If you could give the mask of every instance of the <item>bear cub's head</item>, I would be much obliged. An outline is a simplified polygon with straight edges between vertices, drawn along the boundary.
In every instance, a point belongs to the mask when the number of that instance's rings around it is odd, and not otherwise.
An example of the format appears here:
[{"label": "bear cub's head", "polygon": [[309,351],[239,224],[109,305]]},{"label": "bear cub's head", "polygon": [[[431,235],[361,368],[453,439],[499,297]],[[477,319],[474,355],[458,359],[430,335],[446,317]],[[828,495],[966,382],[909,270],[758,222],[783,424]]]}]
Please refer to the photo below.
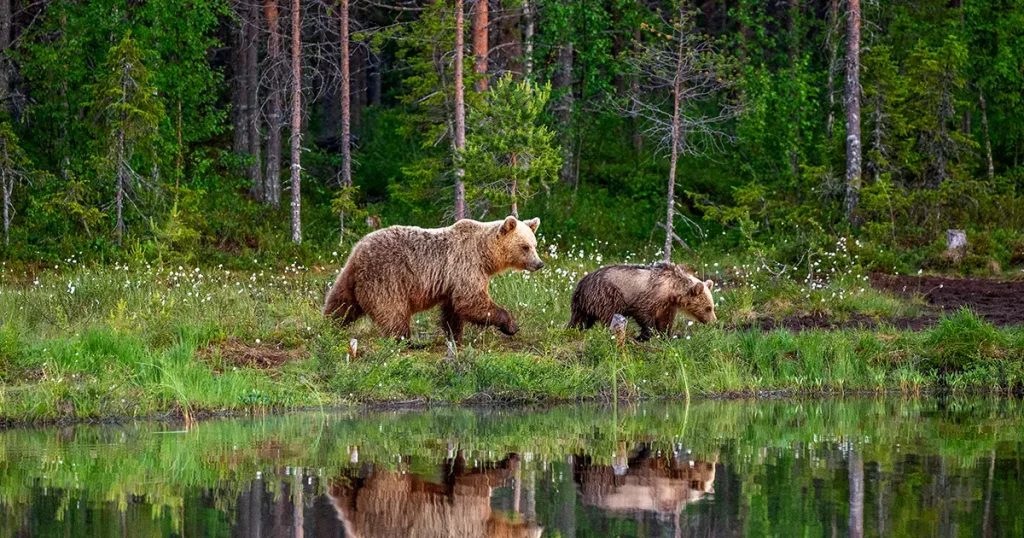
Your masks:
[{"label": "bear cub's head", "polygon": [[537,241],[535,233],[540,223],[539,218],[535,218],[525,221],[520,221],[512,216],[508,216],[501,225],[498,232],[497,247],[498,254],[501,258],[500,266],[510,268],[532,271],[536,271],[542,268],[544,264],[539,257],[536,249]]},{"label": "bear cub's head", "polygon": [[712,280],[701,281],[690,273],[682,265],[675,265],[672,269],[672,279],[674,284],[675,300],[678,308],[687,316],[698,322],[706,324],[717,320],[712,292],[714,284]]}]

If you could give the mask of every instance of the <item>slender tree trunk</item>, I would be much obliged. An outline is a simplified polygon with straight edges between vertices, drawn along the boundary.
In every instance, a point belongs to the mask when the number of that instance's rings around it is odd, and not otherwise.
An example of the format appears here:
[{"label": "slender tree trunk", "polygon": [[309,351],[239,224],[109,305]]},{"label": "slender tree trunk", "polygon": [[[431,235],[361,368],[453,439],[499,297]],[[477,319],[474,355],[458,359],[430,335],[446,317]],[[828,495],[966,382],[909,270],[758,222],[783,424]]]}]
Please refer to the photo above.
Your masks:
[{"label": "slender tree trunk", "polygon": [[[464,19],[463,0],[455,0],[455,55],[454,78],[455,94],[454,98],[455,112],[455,123],[454,144],[456,152],[462,152],[465,148],[465,112],[463,74],[464,38]],[[455,198],[455,221],[465,218],[465,198],[464,169],[460,166],[456,171]]]},{"label": "slender tree trunk", "polygon": [[992,524],[991,520],[992,506],[992,498],[995,468],[995,451],[990,449],[989,460],[989,466],[985,492],[982,535],[983,538],[991,538],[992,534]]},{"label": "slender tree trunk", "polygon": [[864,469],[862,455],[854,449],[851,449],[850,456],[848,473],[849,485],[849,536],[852,538],[863,538],[864,534]]},{"label": "slender tree trunk", "polygon": [[524,33],[524,76],[529,79],[533,73],[534,28],[535,24],[535,20],[533,4],[532,0],[524,0],[523,9],[525,22]]},{"label": "slender tree trunk", "polygon": [[12,19],[11,4],[10,0],[0,0],[0,103],[5,108],[11,108],[7,97],[10,91],[11,65],[8,55],[8,50],[11,44],[11,27]]},{"label": "slender tree trunk", "polygon": [[[352,185],[351,170],[351,144],[350,121],[350,68],[349,45],[349,0],[341,0],[340,15],[340,40],[341,80],[340,84],[341,90],[341,134],[342,156],[341,187],[344,189]],[[345,220],[344,209],[339,214],[339,244],[344,241]]]},{"label": "slender tree trunk", "polygon": [[248,20],[249,32],[245,52],[247,58],[246,63],[246,72],[248,96],[247,118],[249,141],[249,148],[252,161],[249,172],[251,184],[251,194],[255,200],[265,201],[265,190],[262,178],[261,157],[261,137],[259,90],[259,71],[258,50],[260,22],[260,10],[259,5],[256,1],[252,0],[248,9]]},{"label": "slender tree trunk", "polygon": [[292,100],[290,141],[291,145],[291,221],[292,241],[299,245],[302,241],[301,218],[301,163],[300,159],[301,143],[301,129],[302,69],[301,50],[301,5],[300,0],[293,0],[292,7],[292,45],[291,58]]},{"label": "slender tree trunk", "polygon": [[382,63],[380,55],[371,48],[369,53],[370,57],[370,80],[368,86],[368,101],[370,106],[376,106],[381,104],[382,92],[382,83],[381,74]]},{"label": "slender tree trunk", "polygon": [[[671,262],[671,254],[674,235],[675,191],[676,173],[681,140],[680,119],[680,112],[683,71],[684,67],[684,58],[683,39],[679,39],[679,49],[676,73],[673,82],[673,111],[671,141],[670,162],[667,196],[666,223],[665,221],[666,235],[664,250],[664,262]],[[679,20],[683,20],[684,15],[682,3],[680,7]]]},{"label": "slender tree trunk", "polygon": [[126,172],[125,139],[124,130],[118,126],[117,137],[116,158],[117,162],[116,167],[116,195],[115,199],[116,211],[116,221],[115,228],[116,242],[118,246],[122,246],[125,227],[123,216],[123,210],[127,170]]},{"label": "slender tree trunk", "polygon": [[987,165],[987,172],[990,183],[995,184],[993,157],[991,143],[987,113],[987,106],[983,91],[979,87],[979,101],[986,153]]},{"label": "slender tree trunk", "polygon": [[563,164],[560,174],[561,180],[571,184],[574,176],[573,167],[575,162],[574,153],[574,142],[571,130],[571,124],[573,108],[573,44],[569,42],[562,45],[558,48],[557,61],[558,66],[553,81],[553,86],[563,92],[555,108],[555,116],[561,132],[563,140],[562,146],[565,153]]},{"label": "slender tree trunk", "polygon": [[233,152],[239,156],[249,155],[248,114],[248,83],[247,72],[248,57],[246,53],[249,40],[250,26],[248,22],[248,10],[237,2],[236,7],[240,18],[238,26],[232,29],[233,46],[231,47],[232,91],[232,108],[231,112],[233,128]]},{"label": "slender tree trunk", "polygon": [[294,529],[293,538],[304,538],[304,519],[303,482],[303,473],[300,468],[295,474],[293,481],[293,504],[294,508],[293,523]]},{"label": "slender tree trunk", "polygon": [[[9,232],[11,221],[10,215],[11,199],[13,188],[13,178],[6,167],[0,169],[0,188],[3,192],[3,215],[4,241],[5,245],[10,245]],[[8,158],[6,154],[7,152],[5,147],[4,161],[7,162]]]},{"label": "slender tree trunk", "polygon": [[[518,197],[518,180],[514,176],[510,188],[510,192],[512,201],[511,208],[511,215],[517,218],[519,217],[517,195]],[[514,170],[517,166],[517,156],[514,152],[511,156],[511,165]]]},{"label": "slender tree trunk", "polygon": [[266,201],[276,208],[280,206],[281,188],[281,156],[282,142],[281,133],[283,125],[283,78],[281,74],[281,68],[283,61],[283,54],[280,27],[280,12],[277,0],[265,0],[264,15],[268,24],[269,40],[268,44],[270,93],[269,100],[268,135],[266,155],[266,174],[265,181]]},{"label": "slender tree trunk", "polygon": [[472,23],[474,59],[474,73],[479,77],[474,84],[474,89],[478,92],[483,92],[487,90],[488,84],[487,78],[489,42],[489,11],[488,0],[476,0]]},{"label": "slender tree trunk", "polygon": [[847,123],[846,215],[848,220],[852,223],[856,212],[861,184],[862,151],[861,147],[859,57],[861,15],[860,0],[848,0],[849,7],[847,41],[845,94]]},{"label": "slender tree trunk", "polygon": [[[638,159],[643,150],[643,138],[639,115],[640,89],[640,77],[637,75],[632,75],[630,82],[630,94],[631,102],[630,119],[632,133],[631,136],[632,146]],[[634,55],[638,50],[641,45],[643,36],[640,28],[638,27],[633,29],[633,41]],[[637,5],[641,10],[643,6],[640,0],[636,0]]]},{"label": "slender tree trunk", "polygon": [[831,141],[834,134],[835,112],[835,75],[838,52],[838,40],[836,35],[831,35],[832,32],[838,28],[838,19],[839,15],[838,6],[839,0],[830,0],[829,7],[829,18],[828,26],[830,35],[829,40],[829,60],[827,76],[828,112],[826,127],[827,140]]}]

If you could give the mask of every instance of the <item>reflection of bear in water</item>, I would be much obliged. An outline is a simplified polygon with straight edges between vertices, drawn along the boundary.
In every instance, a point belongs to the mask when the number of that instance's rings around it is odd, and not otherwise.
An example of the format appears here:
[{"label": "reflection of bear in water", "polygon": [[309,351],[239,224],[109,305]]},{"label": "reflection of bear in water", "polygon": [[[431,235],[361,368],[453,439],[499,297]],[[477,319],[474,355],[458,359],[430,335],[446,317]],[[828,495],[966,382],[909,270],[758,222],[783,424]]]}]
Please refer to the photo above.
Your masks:
[{"label": "reflection of bear in water", "polygon": [[685,505],[699,500],[709,493],[713,493],[713,484],[715,477],[715,462],[681,460],[674,455],[652,454],[650,446],[639,446],[627,460],[623,445],[612,466],[592,464],[591,457],[583,455],[575,457],[574,478],[580,488],[583,503],[614,513],[655,512],[661,514],[678,513]]},{"label": "reflection of bear in water", "polygon": [[460,450],[453,460],[448,460],[442,469],[443,483],[425,481],[411,473],[372,469],[358,477],[344,477],[331,483],[330,496],[347,535],[355,538],[398,537],[421,538],[539,538],[542,528],[522,522],[514,522],[491,510],[491,495],[493,488],[506,484],[514,466],[519,465],[518,456],[512,454],[496,464],[467,468],[465,458]]}]

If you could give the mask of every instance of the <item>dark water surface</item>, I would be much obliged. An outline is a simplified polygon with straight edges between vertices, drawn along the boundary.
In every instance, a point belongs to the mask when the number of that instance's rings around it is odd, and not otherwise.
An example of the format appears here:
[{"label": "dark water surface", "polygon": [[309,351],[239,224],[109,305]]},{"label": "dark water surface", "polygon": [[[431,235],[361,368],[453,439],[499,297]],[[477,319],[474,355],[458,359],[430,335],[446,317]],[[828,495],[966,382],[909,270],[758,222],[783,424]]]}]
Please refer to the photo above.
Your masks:
[{"label": "dark water surface", "polygon": [[1020,401],[973,397],[916,400],[884,399],[737,402],[649,403],[626,407],[573,406],[534,410],[471,410],[450,407],[423,411],[304,413],[274,418],[205,421],[186,431],[174,424],[152,423],[0,431],[0,538],[28,536],[454,537],[893,536],[1024,536],[1024,406]]}]

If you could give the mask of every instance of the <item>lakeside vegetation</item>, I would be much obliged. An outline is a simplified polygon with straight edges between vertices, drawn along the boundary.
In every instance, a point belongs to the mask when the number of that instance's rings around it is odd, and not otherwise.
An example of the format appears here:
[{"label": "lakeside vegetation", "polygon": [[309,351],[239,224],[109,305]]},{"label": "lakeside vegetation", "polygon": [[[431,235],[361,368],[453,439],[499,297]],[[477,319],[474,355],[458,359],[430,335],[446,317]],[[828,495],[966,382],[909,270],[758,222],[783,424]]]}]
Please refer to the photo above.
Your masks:
[{"label": "lakeside vegetation", "polygon": [[[491,330],[469,329],[463,348],[453,349],[442,339],[433,312],[416,316],[410,343],[381,338],[368,319],[342,330],[323,319],[319,307],[345,253],[333,252],[309,267],[295,263],[280,268],[254,260],[244,268],[155,264],[143,260],[110,266],[82,263],[73,258],[39,272],[0,271],[0,311],[7,312],[0,332],[0,419],[20,421],[133,417],[170,413],[190,417],[219,412],[251,413],[374,402],[485,403],[594,399],[611,400],[616,386],[619,400],[755,394],[774,391],[825,393],[900,391],[911,394],[930,389],[1008,391],[1020,390],[1024,376],[1024,327],[996,328],[966,310],[947,313],[934,327],[919,331],[899,330],[885,320],[923,316],[926,304],[871,289],[859,267],[855,245],[849,251],[843,241],[810,262],[815,272],[781,276],[723,253],[692,264],[702,277],[715,279],[719,325],[703,326],[677,321],[675,336],[619,347],[605,327],[585,332],[563,329],[569,317],[569,296],[582,274],[606,262],[594,244],[563,248],[541,237],[548,266],[538,273],[508,273],[492,280],[492,296],[516,316],[522,330],[512,339]],[[836,320],[877,320],[877,325],[797,332],[783,329],[764,331],[758,322],[802,315],[826,316]],[[626,254],[621,261],[642,262],[658,254]]]}]

